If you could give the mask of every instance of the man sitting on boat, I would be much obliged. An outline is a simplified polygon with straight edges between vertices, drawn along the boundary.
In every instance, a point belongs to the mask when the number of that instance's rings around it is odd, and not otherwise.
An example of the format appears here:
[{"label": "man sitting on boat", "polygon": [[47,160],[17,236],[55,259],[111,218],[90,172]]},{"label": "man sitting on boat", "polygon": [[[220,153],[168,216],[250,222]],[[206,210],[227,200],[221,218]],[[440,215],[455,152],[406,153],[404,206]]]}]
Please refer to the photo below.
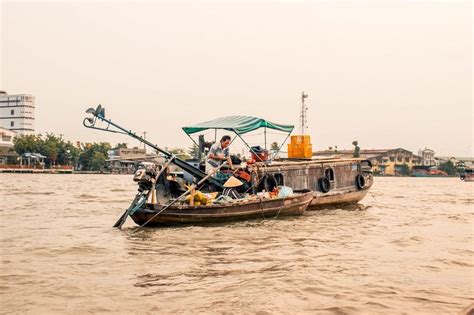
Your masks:
[{"label": "man sitting on boat", "polygon": [[232,168],[232,162],[230,158],[229,147],[231,140],[231,136],[226,135],[221,138],[220,142],[217,142],[212,145],[207,156],[206,161],[206,173],[210,173],[214,169],[218,168],[224,161],[227,161],[229,166]]}]

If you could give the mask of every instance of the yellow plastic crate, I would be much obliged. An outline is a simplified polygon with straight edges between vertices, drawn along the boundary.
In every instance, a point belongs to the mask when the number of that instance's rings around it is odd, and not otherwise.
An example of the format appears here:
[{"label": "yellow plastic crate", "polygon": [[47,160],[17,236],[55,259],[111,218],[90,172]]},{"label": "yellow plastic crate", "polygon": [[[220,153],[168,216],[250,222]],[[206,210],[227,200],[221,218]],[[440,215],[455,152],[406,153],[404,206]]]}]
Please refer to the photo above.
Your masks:
[{"label": "yellow plastic crate", "polygon": [[306,145],[303,147],[295,147],[291,144],[289,144],[288,147],[288,158],[294,158],[311,159],[312,157],[312,146],[310,145]]},{"label": "yellow plastic crate", "polygon": [[291,143],[294,144],[309,144],[311,143],[310,136],[308,135],[292,135],[291,138]]},{"label": "yellow plastic crate", "polygon": [[311,143],[305,144],[298,144],[290,143],[289,145],[289,149],[291,147],[292,149],[301,150],[305,150],[309,149],[310,150],[312,149],[312,145]]}]

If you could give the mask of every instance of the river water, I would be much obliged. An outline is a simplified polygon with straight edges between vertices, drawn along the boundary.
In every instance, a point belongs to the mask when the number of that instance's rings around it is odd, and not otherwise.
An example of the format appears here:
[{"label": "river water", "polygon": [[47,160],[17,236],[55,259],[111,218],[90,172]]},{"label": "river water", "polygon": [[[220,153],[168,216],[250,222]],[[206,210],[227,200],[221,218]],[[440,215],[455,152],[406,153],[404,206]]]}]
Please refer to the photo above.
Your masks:
[{"label": "river water", "polygon": [[109,175],[66,175],[0,174],[1,289],[1,313],[61,314],[70,313],[224,313],[233,314],[316,313],[320,314],[399,313],[458,313],[474,301],[474,183],[465,183],[456,178],[376,178],[371,192],[358,207],[307,212],[304,216],[272,220],[261,220],[211,226],[144,229],[132,235],[134,224],[130,219],[121,231],[111,227],[134,196],[136,187],[131,176]]}]

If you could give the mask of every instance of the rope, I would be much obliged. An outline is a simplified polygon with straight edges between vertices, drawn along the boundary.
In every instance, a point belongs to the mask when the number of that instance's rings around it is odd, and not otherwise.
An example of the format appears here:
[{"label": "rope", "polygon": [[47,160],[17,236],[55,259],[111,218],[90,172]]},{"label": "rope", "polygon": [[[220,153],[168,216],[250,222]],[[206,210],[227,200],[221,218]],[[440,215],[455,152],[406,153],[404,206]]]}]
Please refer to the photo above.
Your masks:
[{"label": "rope", "polygon": [[377,200],[371,191],[369,189],[369,192],[375,201],[376,203],[377,201]]},{"label": "rope", "polygon": [[260,207],[263,219],[266,219],[264,215],[263,208],[263,199],[261,198],[259,198],[260,202]]},{"label": "rope", "polygon": [[282,204],[277,214],[274,219],[277,219],[284,205],[284,201],[287,199],[285,198],[282,199]]},{"label": "rope", "polygon": [[262,181],[264,177],[262,176],[258,182],[256,186],[257,187],[253,186],[251,186],[243,193],[247,193],[250,189],[254,188],[253,187],[258,188],[258,187]]}]

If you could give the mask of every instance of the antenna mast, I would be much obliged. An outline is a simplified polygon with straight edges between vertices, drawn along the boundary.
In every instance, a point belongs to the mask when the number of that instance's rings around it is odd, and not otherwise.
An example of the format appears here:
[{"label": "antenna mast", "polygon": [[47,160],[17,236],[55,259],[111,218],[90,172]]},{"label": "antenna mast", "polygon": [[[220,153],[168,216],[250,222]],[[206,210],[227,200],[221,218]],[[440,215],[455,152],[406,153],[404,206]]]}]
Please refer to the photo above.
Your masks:
[{"label": "antenna mast", "polygon": [[304,90],[301,95],[301,104],[300,121],[301,135],[305,135],[307,131],[307,109],[308,109],[305,103],[305,98],[309,97],[308,96],[308,94],[306,94],[305,95]]},{"label": "antenna mast", "polygon": [[[148,132],[147,131],[143,131],[143,139],[147,140],[146,139],[146,136]],[[144,142],[144,147],[145,153],[146,155],[147,147],[146,149],[146,145]]]}]

